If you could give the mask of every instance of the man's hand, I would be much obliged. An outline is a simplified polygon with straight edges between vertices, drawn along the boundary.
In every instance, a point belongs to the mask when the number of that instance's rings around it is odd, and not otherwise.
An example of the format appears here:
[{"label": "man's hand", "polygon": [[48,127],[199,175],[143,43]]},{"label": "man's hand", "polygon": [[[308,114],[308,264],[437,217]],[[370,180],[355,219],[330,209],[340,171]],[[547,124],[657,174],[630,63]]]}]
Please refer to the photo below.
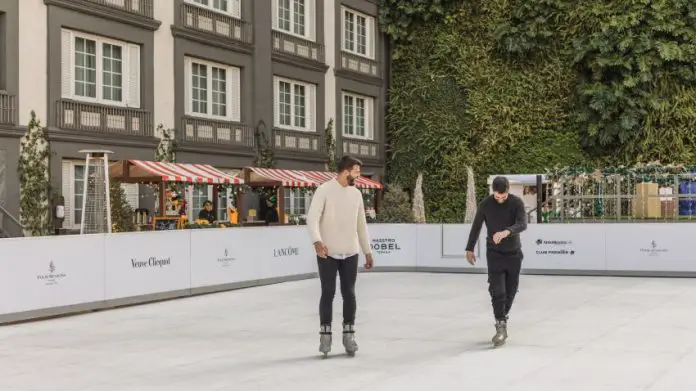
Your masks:
[{"label": "man's hand", "polygon": [[326,246],[320,241],[314,243],[315,253],[316,251],[317,256],[324,259],[327,258],[328,254],[328,250]]},{"label": "man's hand", "polygon": [[472,265],[475,265],[476,261],[476,258],[473,252],[474,251],[467,251],[466,254],[466,258],[468,262]]},{"label": "man's hand", "polygon": [[510,235],[510,231],[508,230],[503,230],[505,231],[498,232],[493,235],[493,241],[496,245],[500,243],[502,240]]},{"label": "man's hand", "polygon": [[373,259],[372,254],[367,254],[366,256],[365,254],[365,259],[366,259],[364,267],[367,270],[371,269],[373,266]]}]

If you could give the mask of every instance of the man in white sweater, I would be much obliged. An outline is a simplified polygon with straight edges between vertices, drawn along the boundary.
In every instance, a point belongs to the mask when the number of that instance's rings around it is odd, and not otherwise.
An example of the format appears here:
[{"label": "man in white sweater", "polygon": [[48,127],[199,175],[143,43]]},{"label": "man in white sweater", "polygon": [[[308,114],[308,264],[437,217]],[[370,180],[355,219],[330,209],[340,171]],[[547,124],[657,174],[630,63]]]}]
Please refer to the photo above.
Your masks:
[{"label": "man in white sweater", "polygon": [[319,306],[320,318],[320,344],[319,351],[323,353],[325,359],[331,349],[332,335],[331,328],[337,273],[340,279],[341,294],[343,299],[343,345],[348,355],[354,355],[358,348],[354,335],[354,329],[356,308],[355,285],[357,277],[359,251],[363,252],[366,258],[365,269],[371,269],[373,263],[362,194],[355,186],[355,181],[359,177],[362,164],[358,159],[345,155],[338,164],[338,174],[336,178],[319,186],[312,199],[307,218],[307,226],[316,252],[322,293]]}]

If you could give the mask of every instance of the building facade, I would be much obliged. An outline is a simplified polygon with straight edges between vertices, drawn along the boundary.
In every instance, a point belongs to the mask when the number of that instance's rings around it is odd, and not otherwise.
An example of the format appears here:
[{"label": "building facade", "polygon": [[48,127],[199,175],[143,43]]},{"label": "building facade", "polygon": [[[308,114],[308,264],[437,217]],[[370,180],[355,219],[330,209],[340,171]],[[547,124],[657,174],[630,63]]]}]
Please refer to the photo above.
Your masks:
[{"label": "building facade", "polygon": [[[52,184],[65,199],[65,228],[78,228],[84,175],[84,149],[109,149],[114,160],[127,159],[153,160],[158,139],[157,125],[175,131],[177,162],[209,164],[230,172],[253,164],[257,131],[267,136],[279,169],[324,170],[327,156],[325,129],[332,122],[337,156],[352,154],[365,161],[364,173],[378,181],[384,173],[385,160],[384,113],[386,95],[385,42],[377,24],[378,0],[0,0],[0,204],[17,217],[19,206],[19,182],[16,174],[20,137],[25,132],[32,109],[48,131],[52,153],[50,164]],[[6,230],[18,229],[6,218],[0,220]],[[137,198],[138,189],[131,189],[128,194]],[[200,200],[210,195],[192,193]],[[291,204],[305,204],[305,200],[292,200]]]}]

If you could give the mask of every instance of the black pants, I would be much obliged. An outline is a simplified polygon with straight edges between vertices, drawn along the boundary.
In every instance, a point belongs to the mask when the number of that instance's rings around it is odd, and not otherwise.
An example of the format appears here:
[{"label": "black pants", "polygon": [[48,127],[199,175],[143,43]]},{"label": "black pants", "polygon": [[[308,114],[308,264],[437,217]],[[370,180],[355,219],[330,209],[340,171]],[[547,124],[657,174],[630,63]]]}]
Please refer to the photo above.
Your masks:
[{"label": "black pants", "polygon": [[518,290],[519,280],[523,255],[521,251],[509,254],[488,251],[487,256],[488,274],[489,292],[491,297],[494,315],[496,320],[505,320],[512,306],[516,294]]},{"label": "black pants", "polygon": [[357,277],[358,267],[358,254],[345,259],[323,258],[317,257],[319,276],[321,284],[321,296],[319,308],[320,318],[321,325],[329,325],[332,323],[333,303],[336,287],[336,276],[339,275],[340,279],[340,286],[343,303],[343,323],[353,325],[355,321],[356,307],[355,285]]}]

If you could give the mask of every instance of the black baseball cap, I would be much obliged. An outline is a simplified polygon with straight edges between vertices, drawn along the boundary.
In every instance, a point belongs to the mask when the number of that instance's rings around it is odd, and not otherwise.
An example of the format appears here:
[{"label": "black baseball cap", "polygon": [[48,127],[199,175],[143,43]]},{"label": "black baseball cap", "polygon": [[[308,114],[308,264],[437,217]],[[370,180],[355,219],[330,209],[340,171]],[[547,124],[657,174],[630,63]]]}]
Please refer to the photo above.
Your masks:
[{"label": "black baseball cap", "polygon": [[502,176],[497,176],[492,182],[492,190],[495,192],[500,193],[504,193],[508,192],[509,188],[509,182],[507,178]]}]

